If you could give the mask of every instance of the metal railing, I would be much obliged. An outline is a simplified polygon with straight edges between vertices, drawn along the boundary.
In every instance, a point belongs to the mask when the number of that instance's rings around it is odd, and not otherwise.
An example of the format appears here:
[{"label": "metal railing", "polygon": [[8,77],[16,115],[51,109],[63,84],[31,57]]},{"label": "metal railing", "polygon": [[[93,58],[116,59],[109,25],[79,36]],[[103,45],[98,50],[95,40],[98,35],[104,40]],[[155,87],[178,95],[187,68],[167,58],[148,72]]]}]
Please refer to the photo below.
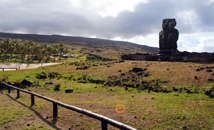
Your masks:
[{"label": "metal railing", "polygon": [[52,99],[38,94],[33,92],[27,91],[17,87],[10,85],[6,83],[2,82],[2,83],[8,87],[8,93],[10,93],[12,88],[17,90],[17,98],[21,97],[20,96],[20,91],[25,92],[23,93],[31,94],[31,105],[32,107],[35,103],[34,95],[35,96],[51,102],[53,103],[53,118],[57,118],[58,116],[58,110],[57,105],[77,112],[88,116],[92,118],[94,118],[101,121],[101,128],[102,130],[106,130],[108,129],[107,126],[109,124],[113,126],[122,130],[138,130],[134,128],[125,124],[119,122],[105,116],[89,111],[88,110],[73,106],[73,105],[66,104]]}]

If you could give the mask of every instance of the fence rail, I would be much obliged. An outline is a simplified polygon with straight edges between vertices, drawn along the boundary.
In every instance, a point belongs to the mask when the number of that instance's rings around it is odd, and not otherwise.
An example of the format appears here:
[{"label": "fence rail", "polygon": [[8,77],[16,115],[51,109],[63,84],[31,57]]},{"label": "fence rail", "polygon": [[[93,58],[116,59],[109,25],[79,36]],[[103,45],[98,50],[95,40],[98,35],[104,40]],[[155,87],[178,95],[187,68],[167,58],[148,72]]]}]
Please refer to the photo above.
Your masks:
[{"label": "fence rail", "polygon": [[2,82],[2,83],[8,87],[8,93],[10,93],[12,88],[17,90],[17,98],[21,97],[20,96],[20,91],[25,92],[23,93],[31,94],[31,105],[34,105],[35,103],[34,95],[35,96],[51,102],[53,103],[53,118],[57,118],[58,114],[58,110],[57,105],[77,112],[88,116],[92,118],[94,118],[101,121],[101,129],[103,130],[107,130],[107,124],[109,124],[117,128],[124,130],[138,130],[134,128],[125,124],[119,122],[105,116],[89,111],[88,110],[73,106],[73,105],[66,104],[52,99],[38,94],[33,92],[27,91],[17,87],[10,85],[6,83]]},{"label": "fence rail", "polygon": [[1,69],[2,69],[3,72],[5,69],[13,69],[17,70],[21,68],[19,67],[20,68],[0,68]]}]

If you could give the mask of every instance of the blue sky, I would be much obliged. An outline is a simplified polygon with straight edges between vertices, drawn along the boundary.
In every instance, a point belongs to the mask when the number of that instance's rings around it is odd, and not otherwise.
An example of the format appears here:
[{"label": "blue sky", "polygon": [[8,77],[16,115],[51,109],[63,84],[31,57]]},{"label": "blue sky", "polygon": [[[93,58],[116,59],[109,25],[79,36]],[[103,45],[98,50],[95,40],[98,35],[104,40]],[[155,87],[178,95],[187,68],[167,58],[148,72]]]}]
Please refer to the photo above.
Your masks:
[{"label": "blue sky", "polygon": [[73,36],[77,36],[101,38],[134,42],[139,44],[158,47],[158,35],[161,30],[162,20],[166,18],[175,18],[177,22],[177,26],[176,27],[179,31],[178,49],[181,51],[209,52],[213,52],[214,48],[214,0],[181,0],[177,1],[173,0],[131,0],[127,1],[121,0],[0,0],[0,32],[28,33],[41,34],[57,34]]}]

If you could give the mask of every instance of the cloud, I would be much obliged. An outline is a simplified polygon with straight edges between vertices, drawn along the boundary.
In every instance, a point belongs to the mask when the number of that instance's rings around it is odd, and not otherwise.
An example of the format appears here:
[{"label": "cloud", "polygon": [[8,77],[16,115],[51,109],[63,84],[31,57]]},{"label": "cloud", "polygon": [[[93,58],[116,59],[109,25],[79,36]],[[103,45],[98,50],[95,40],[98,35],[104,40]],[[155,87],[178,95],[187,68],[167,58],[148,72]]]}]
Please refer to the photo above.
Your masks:
[{"label": "cloud", "polygon": [[214,48],[214,36],[213,38],[214,33],[195,33],[193,34],[183,34],[179,37],[181,37],[178,43],[178,49],[181,51],[188,51],[186,50],[193,52],[213,52]]},{"label": "cloud", "polygon": [[[177,24],[176,28],[179,30],[180,34],[209,33],[214,32],[214,0],[181,0],[177,1],[171,0],[134,0],[130,1],[118,0],[65,0],[61,1],[57,0],[4,0],[0,0],[0,32],[16,32],[29,33],[52,34],[62,34],[88,37],[89,36],[112,39],[119,38],[123,40],[127,39],[131,41],[138,41],[138,43],[154,45],[158,46],[158,33],[162,30],[161,26],[163,18],[176,18]],[[209,41],[203,40],[204,45],[208,45]],[[198,42],[199,38],[191,41],[194,42]],[[150,43],[156,41],[157,43]],[[189,42],[184,44],[190,44]]]}]

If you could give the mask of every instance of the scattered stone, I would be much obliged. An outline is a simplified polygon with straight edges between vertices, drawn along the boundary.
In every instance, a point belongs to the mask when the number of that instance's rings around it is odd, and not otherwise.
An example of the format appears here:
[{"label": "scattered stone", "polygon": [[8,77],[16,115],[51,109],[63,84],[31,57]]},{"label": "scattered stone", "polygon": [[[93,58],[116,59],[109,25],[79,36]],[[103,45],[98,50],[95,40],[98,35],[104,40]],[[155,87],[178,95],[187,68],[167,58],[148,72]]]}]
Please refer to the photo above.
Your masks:
[{"label": "scattered stone", "polygon": [[77,70],[85,70],[89,68],[88,66],[83,66],[85,67],[79,67],[75,69]]},{"label": "scattered stone", "polygon": [[144,69],[135,67],[131,70],[136,73],[148,70],[146,68]]},{"label": "scattered stone", "polygon": [[37,74],[36,78],[39,79],[46,79],[47,78],[46,73],[42,72],[41,74]]},{"label": "scattered stone", "polygon": [[45,84],[50,85],[54,84],[51,82],[46,82]]},{"label": "scattered stone", "polygon": [[20,87],[23,88],[30,87],[33,83],[24,79],[20,84]]},{"label": "scattered stone", "polygon": [[73,93],[73,89],[67,89],[66,88],[65,93]]},{"label": "scattered stone", "polygon": [[200,69],[196,69],[196,71],[200,71]]},{"label": "scattered stone", "polygon": [[122,73],[121,76],[125,76],[125,73]]},{"label": "scattered stone", "polygon": [[208,69],[207,72],[213,72],[212,69]]},{"label": "scattered stone", "polygon": [[214,79],[209,78],[208,81],[210,82],[214,82]]},{"label": "scattered stone", "polygon": [[177,92],[178,91],[179,91],[177,88],[173,87],[173,91]]},{"label": "scattered stone", "polygon": [[211,98],[214,98],[214,87],[213,87],[209,90],[205,91],[205,95],[207,95]]},{"label": "scattered stone", "polygon": [[186,126],[183,126],[182,129],[184,130],[188,130],[190,129]]}]

